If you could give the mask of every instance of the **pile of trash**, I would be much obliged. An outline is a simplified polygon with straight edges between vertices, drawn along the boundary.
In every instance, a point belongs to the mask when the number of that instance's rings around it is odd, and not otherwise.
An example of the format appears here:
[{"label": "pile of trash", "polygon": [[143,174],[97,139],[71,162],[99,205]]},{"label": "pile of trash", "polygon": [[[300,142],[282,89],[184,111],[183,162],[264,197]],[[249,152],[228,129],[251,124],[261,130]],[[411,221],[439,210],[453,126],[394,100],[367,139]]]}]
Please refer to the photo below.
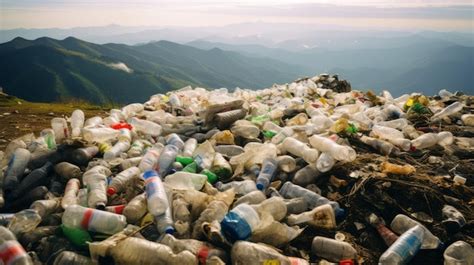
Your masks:
[{"label": "pile of trash", "polygon": [[136,103],[110,110],[109,116],[85,118],[81,110],[75,110],[69,118],[52,118],[51,127],[44,129],[38,137],[29,134],[12,141],[0,156],[2,167],[0,178],[0,264],[342,264],[474,264],[474,227],[472,206],[474,202],[474,132],[473,97],[443,90],[434,98],[416,93],[395,98],[386,90],[378,96],[372,92],[352,91],[348,82],[325,74],[257,91],[238,89],[232,92],[223,89],[211,90],[188,87],[162,95],[154,95],[144,104]]}]

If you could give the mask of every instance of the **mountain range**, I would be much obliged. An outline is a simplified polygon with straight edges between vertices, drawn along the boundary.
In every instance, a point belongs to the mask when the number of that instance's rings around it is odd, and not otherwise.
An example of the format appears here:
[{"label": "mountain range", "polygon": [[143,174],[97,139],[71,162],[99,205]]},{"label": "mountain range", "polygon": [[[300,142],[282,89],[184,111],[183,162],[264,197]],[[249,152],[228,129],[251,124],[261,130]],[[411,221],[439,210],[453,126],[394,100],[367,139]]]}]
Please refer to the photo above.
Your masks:
[{"label": "mountain range", "polygon": [[258,57],[250,57],[231,51],[224,51],[218,48],[204,50],[167,41],[152,42],[140,45],[108,44],[100,45],[87,42],[71,37],[61,40],[44,37],[31,41],[19,37],[0,45],[0,85],[5,92],[31,101],[41,101],[46,102],[78,98],[97,103],[123,103],[146,100],[151,94],[162,93],[188,85],[202,86],[209,88],[227,87],[232,89],[238,86],[246,88],[260,88],[269,86],[276,82],[288,82],[298,77],[301,71],[299,67],[268,58]]}]

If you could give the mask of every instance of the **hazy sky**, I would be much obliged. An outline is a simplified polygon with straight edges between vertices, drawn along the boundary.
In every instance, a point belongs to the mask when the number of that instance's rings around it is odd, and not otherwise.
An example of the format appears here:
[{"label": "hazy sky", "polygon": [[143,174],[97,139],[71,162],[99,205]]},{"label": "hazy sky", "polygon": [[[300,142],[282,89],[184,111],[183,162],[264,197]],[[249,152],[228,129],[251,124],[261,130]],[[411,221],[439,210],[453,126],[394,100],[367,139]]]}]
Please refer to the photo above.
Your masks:
[{"label": "hazy sky", "polygon": [[474,30],[474,0],[455,0],[451,1],[431,0],[273,0],[216,1],[212,0],[64,0],[0,0],[0,29],[23,28],[45,28],[56,27],[61,28],[87,26],[100,26],[110,24],[117,24],[131,26],[218,26],[235,23],[260,21],[268,22],[323,24],[363,27],[379,27],[399,29],[470,30]]}]

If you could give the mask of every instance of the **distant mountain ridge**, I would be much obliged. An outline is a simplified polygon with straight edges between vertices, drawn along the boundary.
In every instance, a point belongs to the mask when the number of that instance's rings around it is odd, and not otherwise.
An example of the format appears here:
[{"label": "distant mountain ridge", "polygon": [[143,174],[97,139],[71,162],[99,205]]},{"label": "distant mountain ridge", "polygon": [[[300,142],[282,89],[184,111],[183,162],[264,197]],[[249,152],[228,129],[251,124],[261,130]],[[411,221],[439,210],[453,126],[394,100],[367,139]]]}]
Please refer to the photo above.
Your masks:
[{"label": "distant mountain ridge", "polygon": [[98,45],[71,37],[61,40],[43,37],[32,41],[21,38],[16,38],[9,42],[0,44],[0,84],[7,93],[32,101],[54,101],[72,98],[78,98],[97,103],[115,102],[122,103],[141,101],[156,93],[163,93],[189,84],[212,88],[227,87],[263,88],[276,83],[293,81],[301,71],[299,67],[267,58],[252,58],[235,52],[218,49],[204,50],[167,41],[162,41],[132,46],[121,44],[110,44]]}]

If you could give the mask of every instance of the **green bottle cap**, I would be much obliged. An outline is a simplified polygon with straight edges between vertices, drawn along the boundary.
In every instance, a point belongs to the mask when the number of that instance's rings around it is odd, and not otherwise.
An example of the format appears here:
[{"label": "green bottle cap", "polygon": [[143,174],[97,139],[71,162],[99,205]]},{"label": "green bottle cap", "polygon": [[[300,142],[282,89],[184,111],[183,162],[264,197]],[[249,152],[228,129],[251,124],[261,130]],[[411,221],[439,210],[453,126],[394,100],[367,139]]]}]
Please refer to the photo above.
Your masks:
[{"label": "green bottle cap", "polygon": [[92,239],[89,233],[85,230],[77,228],[73,228],[65,226],[66,225],[61,224],[61,228],[62,230],[64,235],[75,245],[82,248],[88,247],[86,242],[92,242]]},{"label": "green bottle cap", "polygon": [[273,131],[264,131],[262,132],[265,137],[270,139],[274,137],[277,133]]},{"label": "green bottle cap", "polygon": [[186,165],[190,164],[194,162],[194,160],[192,157],[178,156],[177,156],[175,161],[178,162],[179,162],[184,166],[188,166]]},{"label": "green bottle cap", "polygon": [[193,161],[193,162],[189,164],[181,170],[184,172],[192,173],[196,173],[197,171],[197,163]]},{"label": "green bottle cap", "polygon": [[209,183],[213,184],[218,181],[218,176],[209,170],[205,169],[199,173],[202,174],[203,174],[207,176],[208,180]]}]

